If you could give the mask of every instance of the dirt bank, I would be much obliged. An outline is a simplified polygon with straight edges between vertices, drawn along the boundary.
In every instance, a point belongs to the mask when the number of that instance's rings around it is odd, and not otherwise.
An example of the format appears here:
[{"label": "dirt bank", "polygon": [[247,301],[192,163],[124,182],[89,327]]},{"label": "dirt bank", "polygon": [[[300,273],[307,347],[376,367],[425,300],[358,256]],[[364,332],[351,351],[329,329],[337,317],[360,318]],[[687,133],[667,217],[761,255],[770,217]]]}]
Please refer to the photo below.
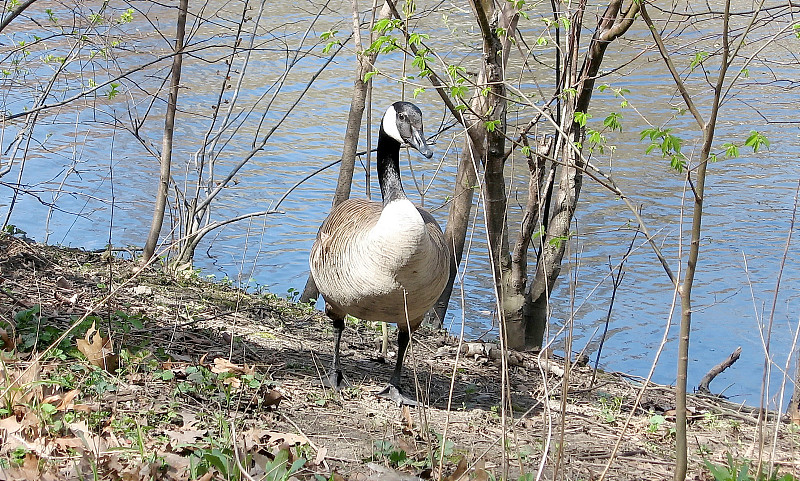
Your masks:
[{"label": "dirt bank", "polygon": [[[353,321],[345,332],[343,364],[353,386],[338,394],[322,388],[318,378],[330,361],[333,340],[329,323],[321,313],[267,293],[244,293],[223,282],[208,282],[195,275],[176,279],[153,267],[135,275],[132,263],[117,256],[31,244],[12,237],[0,237],[0,329],[4,386],[0,408],[0,479],[67,479],[95,476],[99,479],[263,479],[265,471],[280,475],[269,479],[401,480],[445,476],[452,481],[464,471],[473,479],[500,478],[506,468],[510,479],[554,479],[598,479],[607,468],[606,479],[671,480],[674,445],[671,389],[651,384],[635,402],[643,387],[639,380],[618,373],[593,373],[589,367],[565,367],[562,360],[526,353],[509,357],[510,413],[503,416],[500,361],[484,346],[470,345],[471,354],[459,354],[459,340],[443,333],[423,330],[415,334],[405,386],[427,402],[425,408],[400,408],[375,396],[389,377],[394,359],[379,360],[379,326]],[[766,445],[761,449],[754,411],[708,398],[691,397],[690,479],[713,479],[703,461],[725,466],[759,459],[773,462],[781,472],[800,476],[796,452],[800,443],[798,429],[771,418],[763,432]]]}]

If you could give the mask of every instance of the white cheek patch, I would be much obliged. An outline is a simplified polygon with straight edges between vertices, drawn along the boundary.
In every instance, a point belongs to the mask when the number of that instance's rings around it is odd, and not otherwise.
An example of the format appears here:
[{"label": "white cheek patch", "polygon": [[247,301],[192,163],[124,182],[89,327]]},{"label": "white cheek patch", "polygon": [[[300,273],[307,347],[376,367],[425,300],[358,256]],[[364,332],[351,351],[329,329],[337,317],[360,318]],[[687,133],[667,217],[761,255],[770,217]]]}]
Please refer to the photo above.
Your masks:
[{"label": "white cheek patch", "polygon": [[382,126],[385,132],[391,137],[403,145],[404,141],[401,136],[397,127],[397,113],[394,106],[390,106],[387,110],[383,118],[382,122]]}]

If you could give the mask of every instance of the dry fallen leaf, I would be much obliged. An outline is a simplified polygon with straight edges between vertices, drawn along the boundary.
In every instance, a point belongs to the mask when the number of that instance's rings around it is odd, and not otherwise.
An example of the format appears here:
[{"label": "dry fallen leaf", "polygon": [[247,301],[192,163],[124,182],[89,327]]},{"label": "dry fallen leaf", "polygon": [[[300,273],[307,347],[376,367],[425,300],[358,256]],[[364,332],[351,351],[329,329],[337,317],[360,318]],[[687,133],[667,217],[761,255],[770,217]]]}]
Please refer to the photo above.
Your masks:
[{"label": "dry fallen leaf", "polygon": [[115,372],[119,366],[119,356],[114,353],[113,344],[110,338],[106,338],[102,337],[94,324],[87,332],[85,339],[77,339],[77,346],[78,350],[85,355],[91,364],[104,369],[109,372]]},{"label": "dry fallen leaf", "polygon": [[479,459],[475,466],[474,471],[475,477],[474,475],[473,481],[488,481],[489,477],[488,473],[485,469],[485,462],[483,459]]},{"label": "dry fallen leaf", "polygon": [[452,474],[444,478],[443,477],[443,481],[459,481],[464,474],[465,474],[467,470],[468,464],[465,457],[461,456],[456,469]]},{"label": "dry fallen leaf", "polygon": [[57,411],[64,411],[73,409],[74,405],[74,399],[78,393],[78,389],[74,389],[64,394],[63,398],[62,398],[60,403],[57,407]]},{"label": "dry fallen leaf", "polygon": [[0,401],[6,405],[26,405],[35,400],[41,400],[43,396],[43,391],[41,381],[41,365],[36,362],[31,364],[18,362],[13,364],[5,363],[0,371],[3,380],[12,389],[4,389],[0,390]]},{"label": "dry fallen leaf", "polygon": [[282,394],[276,390],[272,389],[264,397],[264,403],[263,403],[265,407],[275,407],[275,408],[279,407],[280,402],[284,399]]},{"label": "dry fallen leaf", "polygon": [[407,435],[413,435],[414,424],[412,416],[411,416],[409,407],[407,405],[403,405],[401,411],[403,419],[403,423],[402,432]]},{"label": "dry fallen leaf", "polygon": [[82,448],[79,448],[97,455],[97,454],[106,450],[107,446],[103,439],[91,431],[85,421],[79,421],[81,422],[68,423],[67,426],[74,436],[82,442]]},{"label": "dry fallen leaf", "polygon": [[419,477],[401,472],[375,463],[368,463],[367,466],[372,472],[362,478],[355,478],[358,479],[363,479],[363,481],[420,481]]},{"label": "dry fallen leaf", "polygon": [[204,437],[208,431],[204,429],[182,429],[178,430],[165,430],[164,433],[170,438],[172,446],[175,447],[192,444]]},{"label": "dry fallen leaf", "polygon": [[254,374],[255,372],[254,367],[240,366],[224,358],[218,357],[214,359],[214,364],[211,368],[211,371],[218,374],[226,373],[241,374]]},{"label": "dry fallen leaf", "polygon": [[313,464],[319,466],[320,464],[321,466],[324,461],[327,454],[327,448],[323,446],[324,447],[320,447],[316,454],[314,461],[313,459]]},{"label": "dry fallen leaf", "polygon": [[290,446],[308,444],[309,440],[303,435],[294,434],[290,433],[284,433],[273,431],[264,431],[262,436],[268,436],[271,444],[280,444],[280,441]]},{"label": "dry fallen leaf", "polygon": [[189,458],[170,452],[162,452],[157,454],[159,458],[164,460],[164,463],[167,467],[166,472],[164,473],[167,480],[182,480],[189,479],[191,465]]},{"label": "dry fallen leaf", "polygon": [[16,339],[11,337],[5,329],[0,328],[0,340],[3,344],[1,350],[10,352],[14,350],[17,344],[21,341],[21,337],[18,336]]},{"label": "dry fallen leaf", "polygon": [[73,437],[61,437],[54,440],[55,444],[59,447],[64,451],[71,449],[75,450],[79,449],[84,450],[84,443],[80,439]]}]

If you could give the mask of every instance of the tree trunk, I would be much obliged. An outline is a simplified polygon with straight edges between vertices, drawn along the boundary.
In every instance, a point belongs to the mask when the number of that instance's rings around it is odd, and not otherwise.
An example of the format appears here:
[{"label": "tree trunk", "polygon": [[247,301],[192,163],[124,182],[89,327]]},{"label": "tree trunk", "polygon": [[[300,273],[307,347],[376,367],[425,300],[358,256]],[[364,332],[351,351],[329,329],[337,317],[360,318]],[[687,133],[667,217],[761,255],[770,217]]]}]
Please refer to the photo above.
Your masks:
[{"label": "tree trunk", "polygon": [[165,117],[165,123],[160,164],[160,175],[153,217],[149,234],[145,244],[141,260],[142,267],[148,263],[153,256],[160,236],[167,200],[171,171],[171,163],[174,127],[178,93],[181,75],[182,61],[182,52],[184,44],[185,30],[188,7],[188,0],[180,0],[175,43],[173,62],[171,73],[171,80]]},{"label": "tree trunk", "polygon": [[582,145],[586,128],[574,120],[575,112],[586,113],[594,90],[595,81],[608,45],[627,31],[639,9],[639,2],[632,2],[625,11],[621,13],[622,1],[612,0],[599,20],[582,66],[577,68],[577,56],[580,49],[580,32],[586,1],[581,1],[573,21],[565,66],[566,85],[576,87],[577,95],[573,102],[564,102],[564,109],[561,119],[561,130],[564,135],[559,137],[557,150],[563,162],[559,175],[558,190],[554,195],[553,211],[547,223],[545,240],[529,295],[531,304],[527,308],[529,316],[525,318],[525,347],[534,348],[542,345],[549,312],[549,297],[560,273],[566,246],[570,236],[570,227],[581,190],[584,165],[581,152],[575,145]]}]

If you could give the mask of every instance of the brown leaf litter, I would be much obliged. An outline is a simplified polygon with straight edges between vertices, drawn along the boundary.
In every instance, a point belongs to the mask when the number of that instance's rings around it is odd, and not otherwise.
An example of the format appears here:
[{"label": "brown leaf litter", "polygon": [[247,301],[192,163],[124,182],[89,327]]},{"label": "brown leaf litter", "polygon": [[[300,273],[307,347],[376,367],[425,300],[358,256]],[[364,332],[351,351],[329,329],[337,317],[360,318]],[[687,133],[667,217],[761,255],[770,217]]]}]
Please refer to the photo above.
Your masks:
[{"label": "brown leaf litter", "polygon": [[[253,294],[195,279],[176,279],[154,269],[134,275],[134,263],[79,250],[29,244],[11,237],[0,237],[0,456],[0,479],[72,479],[94,477],[124,480],[230,479],[243,466],[255,480],[271,469],[299,467],[285,479],[386,480],[437,479],[486,481],[507,472],[515,480],[525,473],[545,479],[597,479],[607,469],[606,479],[672,480],[674,441],[669,411],[675,407],[670,387],[649,384],[637,405],[642,379],[600,371],[593,385],[591,368],[566,364],[551,354],[511,353],[506,357],[510,387],[509,410],[501,409],[500,366],[503,352],[490,343],[462,343],[443,333],[423,330],[415,334],[407,362],[406,388],[426,404],[425,408],[400,408],[375,396],[391,373],[391,363],[376,362],[380,333],[369,323],[350,324],[343,339],[343,366],[354,386],[337,393],[322,388],[319,380],[330,362],[332,347],[331,325],[322,314],[271,295]],[[728,452],[736,459],[759,459],[758,411],[703,396],[691,396],[690,479],[711,479],[702,461],[724,464]],[[769,413],[763,434],[772,444],[761,452],[764,461],[799,476],[800,430]],[[77,334],[46,352],[41,337],[61,333],[72,326]],[[41,338],[30,337],[32,325]]]}]

